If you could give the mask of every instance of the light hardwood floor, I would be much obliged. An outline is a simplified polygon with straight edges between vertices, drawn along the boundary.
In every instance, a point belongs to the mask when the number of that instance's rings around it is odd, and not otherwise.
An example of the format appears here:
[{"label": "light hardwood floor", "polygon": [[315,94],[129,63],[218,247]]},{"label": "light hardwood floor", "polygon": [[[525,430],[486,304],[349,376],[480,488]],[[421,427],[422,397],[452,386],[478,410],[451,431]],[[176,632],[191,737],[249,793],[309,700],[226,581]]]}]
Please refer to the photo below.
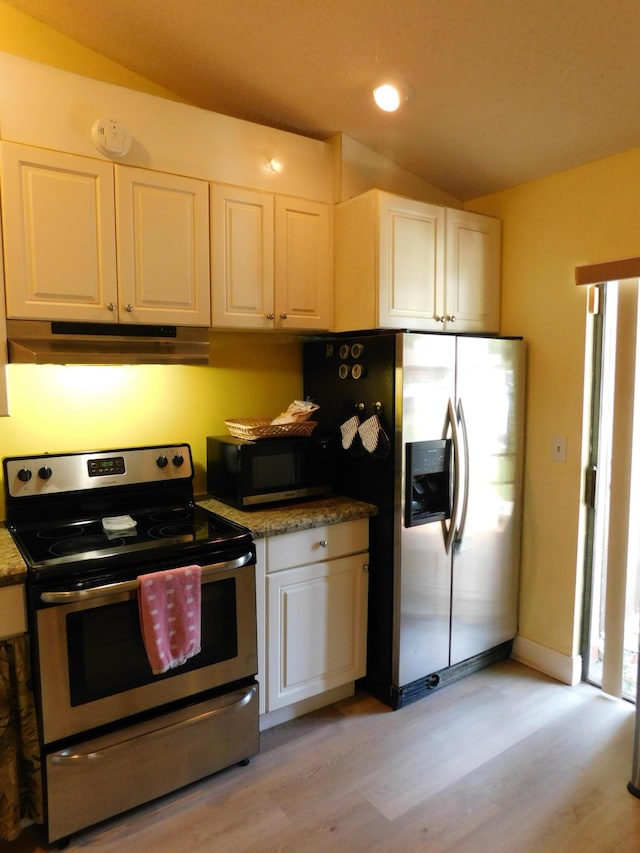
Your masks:
[{"label": "light hardwood floor", "polygon": [[[591,686],[566,687],[513,661],[505,661],[447,687],[395,713],[364,693],[262,734],[260,754],[246,767],[232,768],[72,838],[69,850],[121,853],[155,850],[159,853],[269,851],[439,851],[575,853],[640,851],[640,801],[626,791],[632,770],[634,707],[625,701],[610,699]],[[28,830],[15,844],[0,844],[1,853],[35,853],[44,849]]]}]

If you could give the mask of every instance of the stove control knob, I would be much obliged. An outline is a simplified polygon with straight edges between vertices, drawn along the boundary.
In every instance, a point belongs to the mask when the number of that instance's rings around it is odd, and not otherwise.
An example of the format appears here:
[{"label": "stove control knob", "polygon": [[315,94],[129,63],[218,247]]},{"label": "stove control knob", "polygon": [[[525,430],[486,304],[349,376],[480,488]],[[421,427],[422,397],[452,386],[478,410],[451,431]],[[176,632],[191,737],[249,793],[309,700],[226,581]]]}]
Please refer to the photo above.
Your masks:
[{"label": "stove control knob", "polygon": [[47,466],[42,466],[38,472],[38,476],[43,480],[47,480],[51,478],[52,474],[52,469]]},{"label": "stove control knob", "polygon": [[156,463],[158,467],[162,469],[166,467],[168,464],[168,460],[166,456],[160,456],[156,459]]},{"label": "stove control knob", "polygon": [[184,459],[182,455],[178,454],[175,454],[172,459],[174,466],[179,467],[183,465]]},{"label": "stove control knob", "polygon": [[17,476],[20,481],[24,483],[29,482],[32,476],[32,472],[27,468],[23,468],[18,471]]}]

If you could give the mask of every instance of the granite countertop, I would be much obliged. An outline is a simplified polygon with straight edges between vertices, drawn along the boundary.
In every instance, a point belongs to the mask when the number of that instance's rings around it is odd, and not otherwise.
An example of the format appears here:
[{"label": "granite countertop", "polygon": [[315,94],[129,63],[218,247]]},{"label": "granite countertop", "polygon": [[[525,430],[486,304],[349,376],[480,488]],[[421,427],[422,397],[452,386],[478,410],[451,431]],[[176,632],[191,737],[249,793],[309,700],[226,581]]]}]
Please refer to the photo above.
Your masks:
[{"label": "granite countertop", "polygon": [[7,586],[15,584],[23,583],[26,578],[27,571],[26,566],[8,530],[4,524],[0,524],[0,586]]},{"label": "granite countertop", "polygon": [[331,524],[375,516],[378,511],[375,505],[345,497],[337,496],[267,508],[245,511],[233,508],[215,499],[205,496],[197,501],[201,506],[250,529],[255,539]]},{"label": "granite countertop", "polygon": [[[249,511],[238,510],[207,496],[203,496],[196,502],[207,509],[249,528],[256,539],[335,523],[369,517],[377,514],[377,509],[374,505],[360,501],[338,496]],[[5,524],[0,524],[0,586],[7,586],[24,582],[27,573],[26,566]]]}]

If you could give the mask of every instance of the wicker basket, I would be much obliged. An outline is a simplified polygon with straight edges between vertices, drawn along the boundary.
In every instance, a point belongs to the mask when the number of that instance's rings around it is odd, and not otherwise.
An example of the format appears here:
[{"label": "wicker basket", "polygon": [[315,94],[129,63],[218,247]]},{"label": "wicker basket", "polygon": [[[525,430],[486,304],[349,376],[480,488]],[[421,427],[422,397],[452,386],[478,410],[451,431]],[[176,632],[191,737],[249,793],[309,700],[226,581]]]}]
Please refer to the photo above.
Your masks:
[{"label": "wicker basket", "polygon": [[318,422],[308,420],[296,423],[274,424],[267,418],[253,418],[251,419],[243,419],[225,420],[225,424],[232,436],[243,439],[252,440],[263,438],[300,436],[310,436]]}]

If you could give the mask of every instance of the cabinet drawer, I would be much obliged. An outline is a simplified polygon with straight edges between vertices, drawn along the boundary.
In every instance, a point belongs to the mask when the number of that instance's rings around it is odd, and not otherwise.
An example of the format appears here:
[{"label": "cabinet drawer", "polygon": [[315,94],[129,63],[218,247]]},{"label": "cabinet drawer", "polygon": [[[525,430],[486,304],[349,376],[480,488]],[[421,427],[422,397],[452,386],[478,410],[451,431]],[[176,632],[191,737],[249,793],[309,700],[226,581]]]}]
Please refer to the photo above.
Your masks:
[{"label": "cabinet drawer", "polygon": [[3,639],[25,633],[27,629],[26,619],[25,598],[25,593],[23,585],[13,585],[0,588],[0,640]]},{"label": "cabinet drawer", "polygon": [[322,526],[268,538],[266,545],[266,565],[267,573],[360,552],[368,550],[368,518]]}]

